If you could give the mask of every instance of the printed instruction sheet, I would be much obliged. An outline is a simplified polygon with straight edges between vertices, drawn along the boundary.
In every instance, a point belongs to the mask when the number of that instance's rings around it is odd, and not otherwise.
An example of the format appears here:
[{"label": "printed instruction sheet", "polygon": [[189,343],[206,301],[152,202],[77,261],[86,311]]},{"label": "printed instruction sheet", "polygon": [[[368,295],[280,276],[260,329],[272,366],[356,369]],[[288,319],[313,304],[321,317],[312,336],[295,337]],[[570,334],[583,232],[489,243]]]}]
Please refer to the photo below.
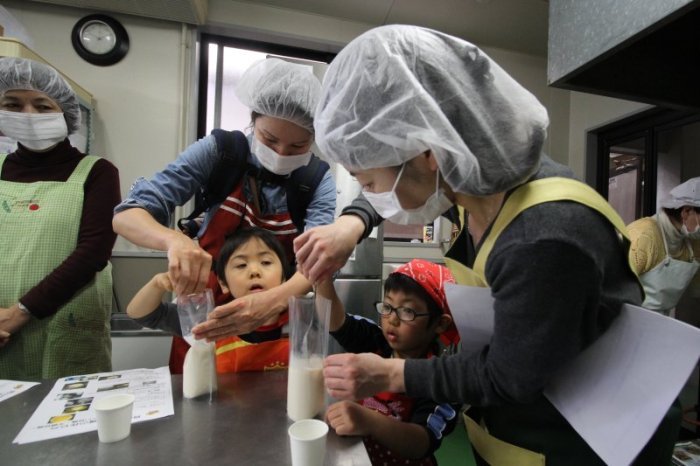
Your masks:
[{"label": "printed instruction sheet", "polygon": [[57,380],[52,389],[39,405],[15,439],[13,443],[22,444],[93,431],[97,429],[95,412],[90,408],[96,399],[117,393],[130,393],[135,395],[132,419],[132,423],[140,422],[169,416],[174,414],[171,380],[168,366],[155,369],[139,369],[65,377]]}]

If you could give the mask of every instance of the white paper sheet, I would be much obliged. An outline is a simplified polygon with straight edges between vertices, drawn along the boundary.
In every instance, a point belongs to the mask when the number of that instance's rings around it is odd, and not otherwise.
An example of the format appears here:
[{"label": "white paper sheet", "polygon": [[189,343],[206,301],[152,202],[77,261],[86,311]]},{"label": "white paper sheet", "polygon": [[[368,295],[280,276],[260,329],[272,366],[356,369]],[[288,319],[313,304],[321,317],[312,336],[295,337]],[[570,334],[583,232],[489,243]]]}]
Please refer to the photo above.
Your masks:
[{"label": "white paper sheet", "polygon": [[39,382],[31,382],[0,379],[0,402],[19,394],[25,391],[34,386],[39,385]]},{"label": "white paper sheet", "polygon": [[168,416],[174,414],[170,372],[167,366],[155,369],[141,369],[73,376],[58,379],[49,393],[39,405],[15,439],[13,443],[23,444],[97,430],[95,414],[91,407],[95,399],[117,393],[130,393],[135,395],[132,422],[140,422]]},{"label": "white paper sheet", "polygon": [[[673,401],[678,395],[700,357],[700,329],[636,306],[624,305],[620,315],[605,334],[576,358],[545,390],[545,395],[599,456],[609,465],[629,465],[648,441]],[[445,285],[446,295],[462,340],[463,350],[470,351],[478,350],[488,343],[493,330],[493,301],[488,288],[478,288],[455,285]]]}]

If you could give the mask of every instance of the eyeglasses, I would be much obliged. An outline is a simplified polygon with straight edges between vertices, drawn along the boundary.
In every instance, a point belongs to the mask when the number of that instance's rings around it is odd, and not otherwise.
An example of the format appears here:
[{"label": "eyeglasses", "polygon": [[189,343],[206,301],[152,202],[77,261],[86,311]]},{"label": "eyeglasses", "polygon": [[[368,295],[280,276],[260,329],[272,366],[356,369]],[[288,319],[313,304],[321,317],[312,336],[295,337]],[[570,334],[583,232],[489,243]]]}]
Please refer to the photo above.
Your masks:
[{"label": "eyeglasses", "polygon": [[382,302],[376,302],[375,307],[378,313],[383,316],[386,317],[390,316],[392,312],[395,312],[397,316],[401,321],[408,322],[415,320],[416,317],[429,316],[429,313],[419,313],[410,308],[406,307],[400,307],[396,308],[386,303]]}]

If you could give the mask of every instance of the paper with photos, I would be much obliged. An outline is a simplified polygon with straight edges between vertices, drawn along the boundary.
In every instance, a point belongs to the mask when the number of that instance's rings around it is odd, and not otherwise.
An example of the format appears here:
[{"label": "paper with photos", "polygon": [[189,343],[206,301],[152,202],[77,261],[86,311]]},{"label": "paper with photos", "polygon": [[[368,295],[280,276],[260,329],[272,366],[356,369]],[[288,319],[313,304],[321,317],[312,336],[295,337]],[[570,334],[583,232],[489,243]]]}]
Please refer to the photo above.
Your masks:
[{"label": "paper with photos", "polygon": [[13,443],[23,444],[87,432],[97,430],[96,417],[92,406],[93,400],[116,393],[130,393],[135,395],[132,419],[133,423],[174,415],[171,379],[168,366],[155,369],[137,369],[113,372],[71,376],[58,379],[51,390],[39,405],[15,439]]}]

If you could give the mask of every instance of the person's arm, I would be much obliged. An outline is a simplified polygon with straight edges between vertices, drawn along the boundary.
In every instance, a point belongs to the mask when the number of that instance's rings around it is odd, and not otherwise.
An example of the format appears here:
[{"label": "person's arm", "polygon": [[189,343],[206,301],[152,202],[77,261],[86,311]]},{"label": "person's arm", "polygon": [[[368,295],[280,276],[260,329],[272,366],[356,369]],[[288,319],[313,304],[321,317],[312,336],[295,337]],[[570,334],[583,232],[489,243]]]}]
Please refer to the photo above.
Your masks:
[{"label": "person's arm", "polygon": [[176,294],[187,294],[199,291],[205,288],[211,269],[212,257],[194,241],[179,231],[168,228],[158,223],[150,213],[140,208],[133,208],[117,212],[113,219],[114,230],[136,244],[154,249],[167,251],[168,263],[168,272],[175,286]]},{"label": "person's arm", "polygon": [[137,245],[168,252],[169,272],[178,294],[185,294],[200,291],[205,287],[211,265],[211,256],[200,248],[194,241],[179,231],[168,228],[172,221],[172,214],[176,206],[182,205],[189,200],[200,187],[206,184],[219,158],[214,136],[208,136],[192,144],[180,154],[176,160],[148,180],[141,178],[135,182],[127,198],[116,207],[112,222],[114,231]]},{"label": "person's arm", "polygon": [[628,225],[628,232],[630,239],[630,244],[629,257],[631,263],[639,275],[643,274],[654,268],[663,258],[665,254],[665,250],[660,230],[655,220],[651,218],[646,217],[637,220]]},{"label": "person's arm", "polygon": [[414,403],[410,417],[407,421],[425,428],[428,434],[430,447],[425,455],[433,454],[441,445],[443,439],[453,431],[459,420],[459,415],[462,405],[445,403],[439,404],[427,398],[413,398]]},{"label": "person's arm", "polygon": [[19,300],[36,317],[40,319],[53,315],[81,289],[93,279],[98,271],[103,270],[109,260],[116,237],[111,224],[112,210],[120,201],[119,177],[117,168],[105,159],[100,159],[94,165],[85,182],[83,206],[76,247],[56,268],[28,290]]},{"label": "person's arm", "polygon": [[369,236],[374,227],[379,226],[384,220],[366,199],[361,192],[348,206],[344,207],[341,213],[341,216],[351,215],[360,217],[364,225],[364,231],[358,241],[358,243]]},{"label": "person's arm", "polygon": [[406,360],[397,358],[385,359],[376,354],[370,353],[353,354],[349,353],[330,355],[325,359],[323,372],[325,385],[330,396],[340,400],[353,400],[365,398],[383,391],[398,393],[406,392],[404,381],[404,368]]},{"label": "person's arm", "polygon": [[326,418],[330,426],[341,436],[372,436],[376,441],[393,451],[407,458],[414,459],[423,458],[429,453],[430,445],[429,434],[423,426],[409,422],[405,422],[389,417],[351,401],[341,401],[330,405],[326,413]]},{"label": "person's arm", "polygon": [[16,304],[8,308],[0,308],[0,347],[4,346],[9,340],[10,336],[18,331],[31,319],[30,315],[20,310],[19,304]]},{"label": "person's arm", "polygon": [[[462,352],[455,355],[427,360],[407,360],[404,369],[406,392],[413,396],[426,397],[439,402],[459,401],[481,406],[508,403],[530,403],[542,394],[542,390],[557,372],[571,362],[597,335],[601,317],[591,308],[599,306],[600,294],[603,285],[600,270],[588,254],[574,246],[561,243],[538,243],[510,247],[506,253],[491,256],[489,265],[499,272],[489,280],[493,291],[495,316],[493,335],[489,345],[480,352],[469,354]],[[531,273],[523,274],[523,269],[529,267]],[[608,241],[601,236],[600,241]]]},{"label": "person's arm", "polygon": [[365,230],[365,225],[360,217],[353,215],[344,215],[335,220],[335,222],[329,225],[319,226],[308,230],[295,239],[294,247],[297,264],[297,269],[313,283],[328,279],[346,263]]},{"label": "person's arm", "polygon": [[128,304],[126,311],[128,316],[135,319],[141,318],[153,312],[160,304],[165,293],[173,290],[172,284],[167,273],[158,273],[137,292]]},{"label": "person's arm", "polygon": [[192,330],[196,339],[205,339],[212,341],[227,337],[249,333],[262,325],[267,321],[283,312],[288,306],[288,301],[291,296],[296,296],[305,294],[311,290],[311,285],[304,276],[297,272],[288,280],[279,286],[265,291],[244,296],[217,307],[210,313],[207,321],[197,325]]},{"label": "person's arm", "polygon": [[317,285],[316,290],[315,290],[317,294],[331,301],[331,307],[329,327],[329,332],[334,332],[341,328],[345,320],[346,316],[344,307],[337,294],[332,280],[328,279],[323,281]]},{"label": "person's arm", "polygon": [[324,175],[315,190],[305,213],[305,230],[319,226],[331,224],[334,220],[336,207],[336,186],[329,169]]}]

